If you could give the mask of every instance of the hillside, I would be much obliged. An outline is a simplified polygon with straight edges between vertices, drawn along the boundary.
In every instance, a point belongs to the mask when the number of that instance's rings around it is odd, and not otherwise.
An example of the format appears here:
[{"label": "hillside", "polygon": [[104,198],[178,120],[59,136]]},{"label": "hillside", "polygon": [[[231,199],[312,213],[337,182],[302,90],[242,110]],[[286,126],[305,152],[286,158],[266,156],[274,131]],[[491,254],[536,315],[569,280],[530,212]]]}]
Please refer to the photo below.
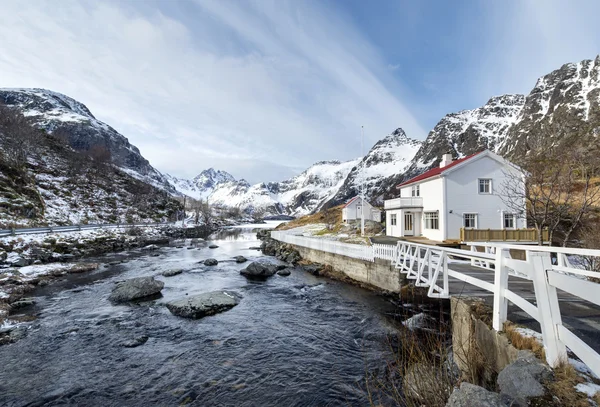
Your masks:
[{"label": "hillside", "polygon": [[65,140],[34,125],[16,109],[0,104],[0,228],[18,225],[56,225],[76,223],[107,223],[133,221],[157,221],[170,218],[180,205],[166,192],[139,180],[113,165],[104,151],[91,149],[87,152],[78,152],[66,144]]}]

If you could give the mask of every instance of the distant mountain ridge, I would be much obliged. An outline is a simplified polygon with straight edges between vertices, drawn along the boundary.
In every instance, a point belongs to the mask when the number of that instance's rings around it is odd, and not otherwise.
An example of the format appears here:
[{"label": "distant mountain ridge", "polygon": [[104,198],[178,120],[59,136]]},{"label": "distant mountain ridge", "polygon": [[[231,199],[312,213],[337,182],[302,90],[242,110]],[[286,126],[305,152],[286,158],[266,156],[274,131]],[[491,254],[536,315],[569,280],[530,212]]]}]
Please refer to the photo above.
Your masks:
[{"label": "distant mountain ridge", "polygon": [[424,141],[410,139],[400,127],[377,142],[364,157],[344,162],[334,160],[318,162],[300,174],[287,180],[252,185],[243,179],[237,180],[229,173],[211,168],[203,171],[193,179],[187,180],[159,173],[125,137],[106,124],[96,119],[85,105],[64,95],[43,89],[0,89],[0,102],[17,109],[37,127],[50,133],[63,135],[74,150],[87,151],[98,146],[108,149],[113,164],[136,178],[173,195],[186,195],[199,199],[208,199],[210,203],[237,207],[248,212],[259,210],[271,214],[302,215],[345,202],[360,192],[363,185],[367,199],[379,205],[384,199],[396,195],[395,185],[438,165],[442,154],[451,153],[454,158],[460,158],[488,148],[512,160],[520,160],[535,143],[542,140],[551,148],[577,148],[600,149],[600,55],[596,59],[567,64],[539,79],[529,94],[504,95],[492,97],[481,107],[447,114],[435,125]]}]

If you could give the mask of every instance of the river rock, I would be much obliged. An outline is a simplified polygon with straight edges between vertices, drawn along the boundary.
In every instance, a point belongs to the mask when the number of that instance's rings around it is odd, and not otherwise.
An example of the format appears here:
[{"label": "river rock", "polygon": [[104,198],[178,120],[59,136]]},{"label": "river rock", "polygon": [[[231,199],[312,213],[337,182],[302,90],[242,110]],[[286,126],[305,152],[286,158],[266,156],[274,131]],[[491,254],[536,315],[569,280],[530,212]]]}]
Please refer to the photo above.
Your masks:
[{"label": "river rock", "polygon": [[215,249],[219,247],[219,246],[215,244],[212,244],[208,246],[210,249]]},{"label": "river rock", "polygon": [[174,315],[186,318],[197,319],[225,311],[230,309],[239,304],[241,297],[238,293],[230,291],[214,291],[167,303],[166,305],[170,312]]},{"label": "river rock", "polygon": [[243,263],[247,261],[247,258],[243,256],[239,255],[240,256],[235,256],[234,258],[237,264],[238,263]]},{"label": "river rock", "polygon": [[132,348],[140,346],[146,343],[148,339],[148,336],[140,336],[127,341],[126,341],[122,343],[122,346],[128,348]]},{"label": "river rock", "polygon": [[28,265],[29,263],[30,262],[26,259],[20,256],[15,256],[10,263],[11,266],[16,267],[23,267]]},{"label": "river rock", "polygon": [[18,301],[12,303],[11,306],[12,309],[16,309],[25,307],[30,306],[35,304],[35,301],[31,298],[23,298]]},{"label": "river rock", "polygon": [[218,265],[218,261],[217,260],[213,258],[209,258],[204,261],[204,265],[207,266],[214,266]]},{"label": "river rock", "polygon": [[509,396],[519,404],[528,405],[528,399],[545,395],[546,391],[543,384],[553,379],[553,371],[544,363],[535,357],[533,353],[529,351],[520,351],[515,362],[509,365],[500,372],[497,379],[497,383],[502,394]]},{"label": "river rock", "polygon": [[0,261],[5,261],[7,259],[8,255],[6,251],[4,251],[0,250]]},{"label": "river rock", "polygon": [[142,248],[141,250],[146,251],[151,251],[159,249],[159,246],[158,246],[154,244],[150,244]]},{"label": "river rock", "polygon": [[506,404],[502,402],[501,396],[499,394],[488,391],[482,387],[471,384],[467,382],[463,382],[459,389],[454,390],[449,399],[445,407],[506,407]]},{"label": "river rock", "polygon": [[164,286],[164,282],[155,280],[154,277],[139,277],[120,282],[114,287],[109,298],[110,302],[118,303],[130,301],[159,294]]},{"label": "river rock", "polygon": [[281,276],[288,276],[292,273],[291,272],[292,269],[288,267],[289,268],[287,268],[277,271],[277,274]]},{"label": "river rock", "polygon": [[172,269],[170,270],[164,271],[162,274],[162,276],[166,277],[170,277],[181,274],[184,271],[181,269]]},{"label": "river rock", "polygon": [[254,278],[266,278],[274,275],[278,270],[277,265],[270,263],[260,262],[256,261],[249,264],[246,268],[241,270],[239,273],[247,277]]}]

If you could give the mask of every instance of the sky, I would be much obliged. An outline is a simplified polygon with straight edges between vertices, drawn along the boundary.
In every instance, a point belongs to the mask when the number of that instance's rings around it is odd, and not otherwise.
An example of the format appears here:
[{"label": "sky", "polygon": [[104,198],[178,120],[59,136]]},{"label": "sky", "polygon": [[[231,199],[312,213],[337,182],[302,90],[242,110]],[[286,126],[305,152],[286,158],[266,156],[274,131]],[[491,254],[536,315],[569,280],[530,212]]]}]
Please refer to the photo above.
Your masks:
[{"label": "sky", "polygon": [[83,1],[1,0],[0,5],[0,87],[40,87],[63,93],[87,105],[94,115],[125,135],[158,170],[187,179],[212,166],[253,182],[284,180],[320,160],[348,160],[361,156],[361,125],[367,148],[400,126],[410,137],[422,140],[446,113],[479,107],[493,95],[530,92],[538,78],[566,63],[594,58],[600,51],[599,1],[593,0],[420,1],[406,0],[207,0]]}]

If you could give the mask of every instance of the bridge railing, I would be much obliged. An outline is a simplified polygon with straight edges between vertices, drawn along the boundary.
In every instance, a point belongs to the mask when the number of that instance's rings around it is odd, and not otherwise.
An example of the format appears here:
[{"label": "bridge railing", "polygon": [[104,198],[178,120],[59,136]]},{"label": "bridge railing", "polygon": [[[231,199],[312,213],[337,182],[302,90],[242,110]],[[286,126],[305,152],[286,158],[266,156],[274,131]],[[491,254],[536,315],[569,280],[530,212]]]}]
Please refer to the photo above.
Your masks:
[{"label": "bridge railing", "polygon": [[[600,258],[600,250],[596,250],[485,243],[468,243],[487,247],[484,251],[470,251],[403,242],[399,242],[396,266],[419,286],[429,287],[429,296],[447,298],[450,294],[447,280],[452,277],[476,286],[493,293],[493,328],[501,332],[507,319],[508,300],[540,323],[548,363],[553,366],[567,360],[567,347],[577,355],[596,375],[600,375],[600,355],[571,331],[563,325],[557,290],[561,290],[600,306],[599,285],[587,278],[600,276],[596,271],[573,267],[570,257],[576,256]],[[453,269],[451,264],[459,259],[494,273],[494,283],[490,283]],[[510,289],[508,285],[509,275],[532,281],[535,294],[535,305]],[[525,252],[522,259],[512,258],[511,250]]]}]

